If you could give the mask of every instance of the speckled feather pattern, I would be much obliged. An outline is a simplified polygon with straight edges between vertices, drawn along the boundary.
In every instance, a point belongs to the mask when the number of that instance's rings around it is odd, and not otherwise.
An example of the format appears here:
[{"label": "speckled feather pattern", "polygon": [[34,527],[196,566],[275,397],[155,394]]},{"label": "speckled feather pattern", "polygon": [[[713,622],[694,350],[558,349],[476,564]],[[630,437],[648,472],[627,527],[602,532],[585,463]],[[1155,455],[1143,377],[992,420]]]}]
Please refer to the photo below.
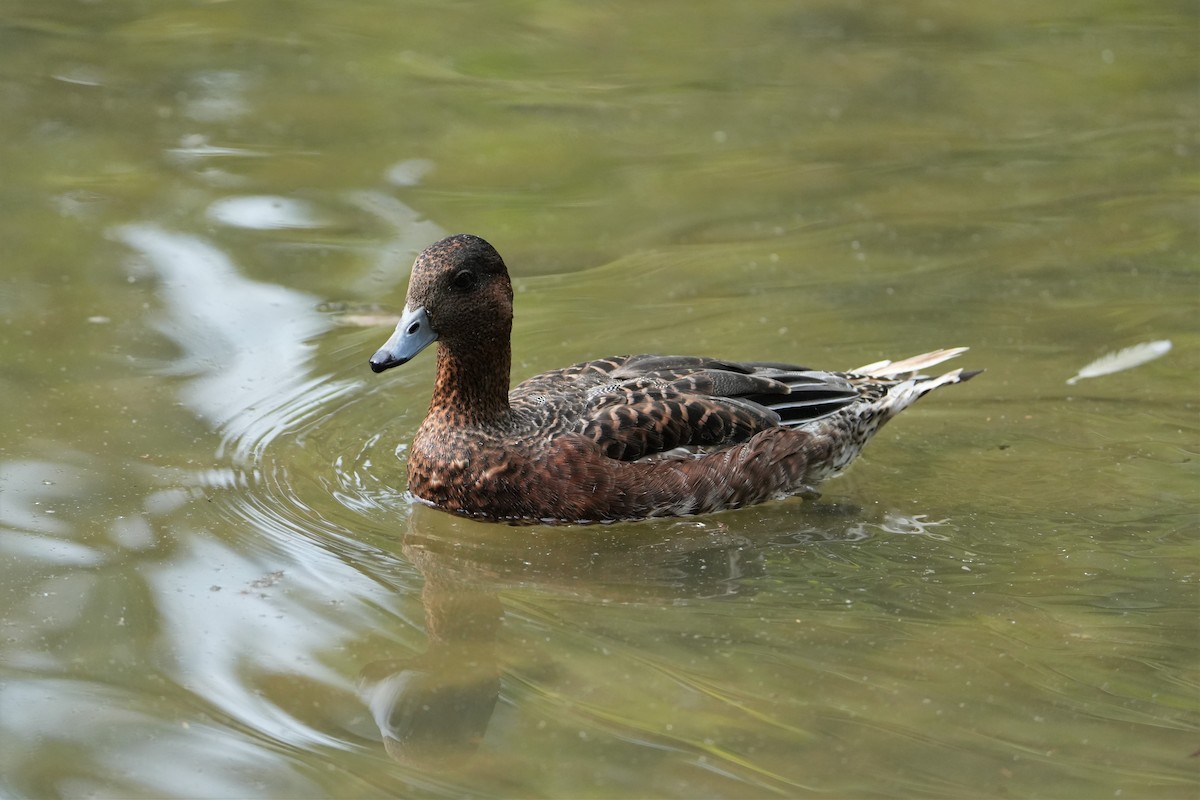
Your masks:
[{"label": "speckled feather pattern", "polygon": [[405,309],[431,330],[418,330],[407,316],[371,363],[377,371],[405,362],[412,354],[397,355],[406,336],[437,337],[439,365],[430,409],[408,453],[408,489],[416,498],[439,508],[484,519],[516,523],[613,521],[711,512],[814,491],[815,485],[846,467],[882,425],[928,391],[972,377],[959,369],[930,379],[917,371],[960,353],[962,349],[936,351],[899,362],[880,362],[842,374],[775,362],[732,362],[700,357],[641,355],[602,358],[534,376],[508,391],[512,288],[499,255],[479,237],[460,235],[435,244],[417,259]]}]

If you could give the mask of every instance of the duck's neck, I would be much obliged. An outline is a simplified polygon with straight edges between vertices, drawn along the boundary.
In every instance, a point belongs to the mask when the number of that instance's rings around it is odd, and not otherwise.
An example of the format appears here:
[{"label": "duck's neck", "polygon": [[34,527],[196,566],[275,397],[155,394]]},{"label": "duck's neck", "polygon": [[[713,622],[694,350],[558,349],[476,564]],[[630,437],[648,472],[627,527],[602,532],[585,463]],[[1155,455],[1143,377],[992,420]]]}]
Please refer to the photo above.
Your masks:
[{"label": "duck's neck", "polygon": [[502,343],[493,343],[488,347],[452,348],[440,341],[437,350],[437,368],[434,390],[429,413],[448,416],[455,424],[485,424],[503,417],[510,409],[508,397],[511,362],[511,351],[508,339],[504,337]]}]

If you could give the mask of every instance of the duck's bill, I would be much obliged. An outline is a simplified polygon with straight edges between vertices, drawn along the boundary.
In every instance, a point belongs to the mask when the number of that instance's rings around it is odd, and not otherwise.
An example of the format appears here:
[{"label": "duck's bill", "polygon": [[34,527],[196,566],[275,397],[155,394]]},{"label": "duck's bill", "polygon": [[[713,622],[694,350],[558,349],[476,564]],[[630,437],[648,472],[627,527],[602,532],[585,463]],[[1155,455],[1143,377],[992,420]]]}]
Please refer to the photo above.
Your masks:
[{"label": "duck's bill", "polygon": [[405,363],[438,338],[437,333],[431,328],[424,306],[413,309],[406,308],[394,331],[387,341],[371,358],[369,362],[372,370],[377,373]]}]

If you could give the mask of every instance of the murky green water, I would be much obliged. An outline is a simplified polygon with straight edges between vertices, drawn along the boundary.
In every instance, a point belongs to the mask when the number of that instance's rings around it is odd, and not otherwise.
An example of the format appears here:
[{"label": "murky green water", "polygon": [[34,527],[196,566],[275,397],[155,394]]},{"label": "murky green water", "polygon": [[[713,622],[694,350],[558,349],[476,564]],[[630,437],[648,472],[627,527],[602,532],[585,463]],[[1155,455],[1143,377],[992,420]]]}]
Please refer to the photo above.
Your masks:
[{"label": "murky green water", "polygon": [[[1198,473],[1198,18],[1194,3],[465,3],[79,2],[13,0],[0,9],[0,532],[0,794],[11,797],[1196,797],[1200,792]],[[778,503],[705,518],[596,528],[516,529],[459,520],[406,502],[402,456],[428,401],[433,358],[375,377],[365,365],[399,307],[413,253],[453,230],[483,234],[505,254],[517,284],[514,378],[597,355],[644,350],[783,360],[839,369],[955,344],[973,346],[961,364],[988,372],[927,399],[886,430],[817,504]],[[1161,338],[1175,345],[1165,359],[1069,386],[1064,381],[1102,353]]]}]

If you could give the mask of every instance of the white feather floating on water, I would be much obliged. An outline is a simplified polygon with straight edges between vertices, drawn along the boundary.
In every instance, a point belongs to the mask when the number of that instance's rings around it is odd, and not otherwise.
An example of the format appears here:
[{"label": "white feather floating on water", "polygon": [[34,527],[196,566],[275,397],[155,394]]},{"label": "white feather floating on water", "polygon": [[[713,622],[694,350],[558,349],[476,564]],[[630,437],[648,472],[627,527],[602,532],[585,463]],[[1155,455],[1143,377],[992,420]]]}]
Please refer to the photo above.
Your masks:
[{"label": "white feather floating on water", "polygon": [[1073,377],[1065,382],[1072,385],[1082,379],[1096,377],[1134,368],[1165,355],[1172,347],[1171,340],[1159,340],[1137,344],[1105,355],[1086,365]]}]

